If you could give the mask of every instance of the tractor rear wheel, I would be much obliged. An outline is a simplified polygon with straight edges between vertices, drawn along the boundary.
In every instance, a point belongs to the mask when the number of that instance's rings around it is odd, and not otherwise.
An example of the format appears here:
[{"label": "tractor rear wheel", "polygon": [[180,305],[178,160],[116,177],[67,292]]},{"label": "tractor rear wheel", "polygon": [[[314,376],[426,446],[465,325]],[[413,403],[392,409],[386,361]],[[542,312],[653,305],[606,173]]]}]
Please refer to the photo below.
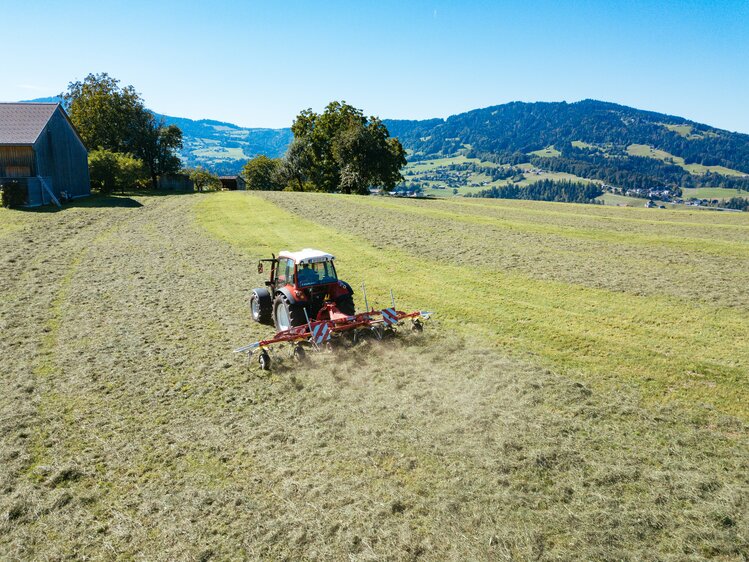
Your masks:
[{"label": "tractor rear wheel", "polygon": [[351,316],[355,315],[355,305],[352,296],[350,294],[339,297],[336,302],[337,307],[341,313]]},{"label": "tractor rear wheel", "polygon": [[271,323],[271,320],[273,305],[271,297],[268,291],[262,288],[258,288],[253,290],[250,301],[251,314],[254,321],[260,323],[267,324]]},{"label": "tractor rear wheel", "polygon": [[292,327],[301,325],[306,323],[306,319],[304,313],[304,306],[290,303],[284,294],[278,294],[273,303],[273,318],[277,332],[288,330]]}]

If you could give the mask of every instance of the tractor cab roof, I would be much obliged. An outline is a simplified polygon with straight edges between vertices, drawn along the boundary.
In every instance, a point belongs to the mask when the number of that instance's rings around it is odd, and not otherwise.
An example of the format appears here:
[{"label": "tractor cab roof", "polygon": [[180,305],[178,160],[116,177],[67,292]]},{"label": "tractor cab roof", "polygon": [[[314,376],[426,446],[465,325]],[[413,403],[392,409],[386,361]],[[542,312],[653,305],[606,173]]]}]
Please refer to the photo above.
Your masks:
[{"label": "tractor cab roof", "polygon": [[283,251],[279,252],[279,258],[287,258],[292,260],[298,264],[303,264],[316,263],[335,260],[334,256],[328,253],[314,249],[307,248],[297,252]]}]

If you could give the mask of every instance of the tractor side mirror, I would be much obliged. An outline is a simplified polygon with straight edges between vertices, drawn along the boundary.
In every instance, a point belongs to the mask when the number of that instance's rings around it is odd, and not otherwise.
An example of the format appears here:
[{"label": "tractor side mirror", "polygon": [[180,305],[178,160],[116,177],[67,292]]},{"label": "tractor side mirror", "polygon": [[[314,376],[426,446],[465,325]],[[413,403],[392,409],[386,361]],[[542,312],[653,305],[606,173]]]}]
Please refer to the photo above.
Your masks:
[{"label": "tractor side mirror", "polygon": [[262,274],[264,270],[264,267],[262,262],[258,262],[258,264],[257,268],[258,274]]}]

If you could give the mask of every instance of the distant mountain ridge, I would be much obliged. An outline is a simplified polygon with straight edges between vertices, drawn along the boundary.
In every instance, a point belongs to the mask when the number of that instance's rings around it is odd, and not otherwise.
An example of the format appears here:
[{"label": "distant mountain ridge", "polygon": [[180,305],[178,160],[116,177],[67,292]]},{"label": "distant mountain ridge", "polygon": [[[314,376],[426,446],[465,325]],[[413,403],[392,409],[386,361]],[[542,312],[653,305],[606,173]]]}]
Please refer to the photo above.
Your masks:
[{"label": "distant mountain ridge", "polygon": [[[735,187],[749,186],[749,150],[749,135],[726,131],[680,117],[594,100],[585,100],[578,102],[513,102],[470,111],[443,119],[411,120],[384,120],[392,136],[399,138],[407,150],[411,161],[461,154],[503,164],[530,163],[537,167],[628,187],[649,187],[655,185],[690,187],[703,185]],[[208,119],[198,120],[155,114],[167,123],[179,126],[183,132],[185,145],[180,155],[187,166],[201,165],[222,174],[238,173],[247,160],[259,154],[281,157],[294,136],[288,128],[275,129],[242,127],[231,123]],[[57,101],[59,98],[41,98],[33,101]]]},{"label": "distant mountain ridge", "polygon": [[725,166],[749,173],[749,135],[729,132],[675,116],[637,109],[612,103],[593,100],[584,100],[576,103],[556,102],[516,102],[469,111],[444,120],[408,121],[386,120],[390,132],[416,153],[431,154],[449,154],[468,144],[477,151],[496,153],[516,152],[529,153],[553,145],[577,142],[602,146],[641,144],[651,145],[668,151],[690,163]]}]

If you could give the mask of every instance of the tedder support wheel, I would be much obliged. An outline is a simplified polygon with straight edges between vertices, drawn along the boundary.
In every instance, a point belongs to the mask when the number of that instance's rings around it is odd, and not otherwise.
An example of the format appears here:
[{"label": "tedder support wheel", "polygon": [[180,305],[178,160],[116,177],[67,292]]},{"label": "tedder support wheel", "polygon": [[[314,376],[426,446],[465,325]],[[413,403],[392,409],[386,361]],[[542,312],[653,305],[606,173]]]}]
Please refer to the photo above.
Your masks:
[{"label": "tedder support wheel", "polygon": [[284,294],[278,294],[273,303],[273,318],[276,329],[279,332],[287,330],[293,327],[305,324],[306,320],[303,306],[290,303]]},{"label": "tedder support wheel", "polygon": [[306,353],[304,349],[301,345],[295,345],[293,351],[293,356],[296,361],[300,363],[304,362],[306,359]]},{"label": "tedder support wheel", "polygon": [[423,323],[417,318],[412,320],[412,331],[419,333],[423,331]]},{"label": "tedder support wheel", "polygon": [[250,301],[250,305],[252,317],[255,322],[267,324],[271,323],[273,304],[270,294],[266,289],[261,288],[253,289]]},{"label": "tedder support wheel", "polygon": [[269,371],[271,366],[271,360],[270,356],[264,348],[260,354],[258,360],[261,370],[265,371]]}]

